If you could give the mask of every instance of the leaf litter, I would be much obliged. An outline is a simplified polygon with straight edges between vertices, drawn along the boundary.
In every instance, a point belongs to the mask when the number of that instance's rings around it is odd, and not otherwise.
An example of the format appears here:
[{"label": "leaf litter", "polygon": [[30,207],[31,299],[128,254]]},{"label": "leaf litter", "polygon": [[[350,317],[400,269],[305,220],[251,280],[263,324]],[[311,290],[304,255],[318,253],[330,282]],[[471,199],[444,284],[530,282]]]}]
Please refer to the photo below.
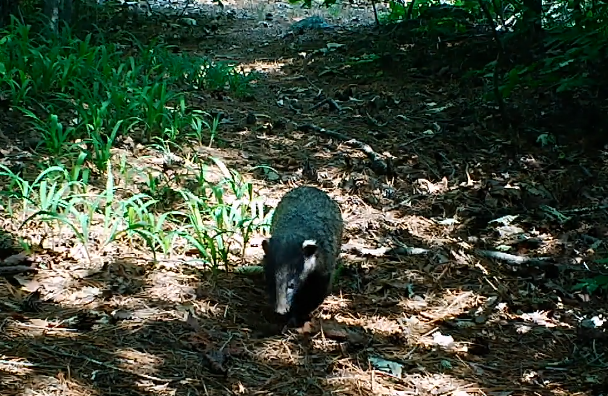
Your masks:
[{"label": "leaf litter", "polygon": [[[512,135],[488,108],[478,107],[479,88],[467,86],[423,49],[381,50],[389,39],[363,25],[353,29],[332,20],[332,29],[296,29],[299,34],[280,36],[291,27],[283,3],[268,3],[263,25],[256,18],[220,20],[206,31],[214,34],[188,50],[209,52],[269,73],[257,85],[254,102],[232,98],[205,98],[205,106],[227,115],[221,133],[227,147],[213,150],[242,172],[264,163],[275,170],[252,174],[272,205],[289,186],[311,181],[329,190],[341,204],[347,220],[343,262],[334,291],[313,320],[301,328],[283,334],[268,312],[259,271],[210,274],[176,262],[155,262],[140,249],[126,244],[87,267],[83,255],[59,237],[45,245],[44,227],[32,222],[27,231],[39,236],[40,246],[28,255],[7,255],[0,267],[0,388],[2,395],[144,395],[236,394],[451,395],[591,395],[604,388],[607,381],[603,352],[608,341],[604,330],[605,302],[570,288],[583,274],[600,271],[592,260],[605,252],[605,212],[592,209],[569,213],[566,209],[606,203],[601,186],[606,184],[601,158],[586,157],[572,149],[572,162],[559,162],[536,144],[515,146]],[[261,253],[259,244],[249,248],[245,261],[258,266]],[[599,180],[589,184],[587,170],[596,170]]]}]

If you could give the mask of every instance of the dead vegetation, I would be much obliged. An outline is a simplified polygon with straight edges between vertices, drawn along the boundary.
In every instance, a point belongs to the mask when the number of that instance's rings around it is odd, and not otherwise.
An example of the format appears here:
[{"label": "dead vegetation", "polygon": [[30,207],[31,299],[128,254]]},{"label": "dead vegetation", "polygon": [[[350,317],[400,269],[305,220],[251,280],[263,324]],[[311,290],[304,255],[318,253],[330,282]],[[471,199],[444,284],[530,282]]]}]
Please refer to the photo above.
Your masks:
[{"label": "dead vegetation", "polygon": [[[576,151],[577,145],[569,146],[568,163],[523,136],[518,139],[479,99],[482,90],[450,67],[438,71],[435,64],[415,64],[428,54],[426,49],[407,49],[373,63],[352,62],[399,45],[394,37],[365,26],[341,26],[331,30],[286,37],[276,33],[289,25],[278,10],[267,26],[257,17],[219,20],[215,33],[183,50],[209,52],[267,73],[256,85],[252,100],[201,95],[200,107],[224,114],[229,121],[220,128],[221,147],[207,149],[250,178],[271,207],[290,184],[312,183],[327,189],[341,204],[347,223],[343,262],[334,290],[311,323],[288,334],[279,334],[268,313],[259,273],[207,273],[178,259],[154,261],[139,248],[123,243],[91,265],[74,250],[78,246],[56,234],[53,248],[37,248],[27,256],[11,256],[15,249],[7,249],[0,284],[0,394],[5,395],[332,395],[598,395],[606,390],[605,335],[600,326],[584,327],[582,319],[605,316],[605,297],[570,291],[575,282],[600,270],[590,259],[604,255],[605,209],[588,203],[605,204],[605,158]],[[246,249],[245,262],[256,266],[261,254],[259,234]],[[33,240],[45,240],[45,227],[26,229]],[[25,231],[4,219],[8,239]],[[567,222],[558,216],[573,208],[586,208],[586,212],[572,212]],[[258,172],[257,165],[271,165],[279,174]],[[490,222],[508,215],[518,216],[517,221]],[[134,162],[139,156],[134,150],[128,154]],[[499,251],[509,245],[509,256]]]}]

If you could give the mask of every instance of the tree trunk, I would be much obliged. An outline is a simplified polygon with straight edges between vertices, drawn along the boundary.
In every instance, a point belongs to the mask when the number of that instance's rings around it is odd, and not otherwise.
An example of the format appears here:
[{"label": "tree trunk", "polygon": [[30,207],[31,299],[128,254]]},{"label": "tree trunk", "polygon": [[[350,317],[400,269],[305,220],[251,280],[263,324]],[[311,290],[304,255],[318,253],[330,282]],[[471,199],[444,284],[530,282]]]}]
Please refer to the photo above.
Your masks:
[{"label": "tree trunk", "polygon": [[59,30],[60,22],[64,22],[71,25],[72,9],[73,7],[72,0],[45,0],[44,13],[49,19],[52,30],[56,32]]},{"label": "tree trunk", "polygon": [[527,62],[535,61],[544,56],[544,46],[542,20],[542,0],[523,0],[523,15],[520,33],[521,38],[520,45],[520,53]]},{"label": "tree trunk", "polygon": [[5,28],[9,23],[10,25],[11,17],[17,9],[19,1],[17,0],[0,0],[0,28]]},{"label": "tree trunk", "polygon": [[542,0],[523,0],[524,8],[523,22],[525,27],[530,33],[536,37],[541,36],[542,32]]}]

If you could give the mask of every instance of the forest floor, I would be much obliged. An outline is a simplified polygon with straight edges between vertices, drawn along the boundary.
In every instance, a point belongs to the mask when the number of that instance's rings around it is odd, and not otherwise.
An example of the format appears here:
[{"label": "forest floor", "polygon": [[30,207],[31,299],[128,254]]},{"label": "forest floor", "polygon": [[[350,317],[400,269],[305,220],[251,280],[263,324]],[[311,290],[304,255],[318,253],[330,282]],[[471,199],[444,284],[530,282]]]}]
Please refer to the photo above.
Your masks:
[{"label": "forest floor", "polygon": [[[0,394],[5,395],[490,395],[600,395],[608,389],[605,351],[608,339],[600,327],[583,327],[583,319],[606,316],[605,297],[571,290],[596,267],[592,259],[605,258],[606,214],[596,206],[605,203],[606,161],[600,149],[570,136],[558,150],[538,144],[539,127],[520,123],[516,134],[485,99],[482,81],[465,73],[493,60],[491,39],[450,43],[447,47],[413,45],[398,29],[376,30],[370,6],[311,11],[335,25],[331,28],[286,35],[295,18],[307,16],[305,11],[281,2],[227,3],[225,10],[236,9],[235,18],[218,17],[206,37],[179,44],[183,50],[234,62],[263,73],[247,98],[205,96],[199,107],[225,114],[218,135],[222,145],[213,149],[229,166],[255,179],[260,191],[275,203],[290,186],[307,183],[324,188],[341,204],[346,222],[341,271],[333,293],[306,327],[278,335],[263,313],[266,302],[260,276],[231,273],[214,276],[191,268],[153,263],[122,248],[121,257],[92,275],[61,261],[62,253],[39,253],[37,261],[47,265],[24,291],[2,280],[0,319]],[[43,284],[45,301],[26,314],[10,311]],[[366,144],[390,166],[372,166],[372,160],[353,140]],[[262,252],[258,237],[248,249],[247,263],[259,264]],[[587,208],[562,222],[544,204],[564,213],[573,208]],[[255,173],[253,166],[270,165],[278,174]],[[306,179],[305,161],[317,171],[316,180]],[[548,261],[516,261],[525,257],[549,257]],[[112,298],[104,298],[93,290],[113,290]],[[504,250],[513,256],[487,257]],[[425,249],[405,253],[403,247]],[[400,246],[400,255],[387,249]]]}]

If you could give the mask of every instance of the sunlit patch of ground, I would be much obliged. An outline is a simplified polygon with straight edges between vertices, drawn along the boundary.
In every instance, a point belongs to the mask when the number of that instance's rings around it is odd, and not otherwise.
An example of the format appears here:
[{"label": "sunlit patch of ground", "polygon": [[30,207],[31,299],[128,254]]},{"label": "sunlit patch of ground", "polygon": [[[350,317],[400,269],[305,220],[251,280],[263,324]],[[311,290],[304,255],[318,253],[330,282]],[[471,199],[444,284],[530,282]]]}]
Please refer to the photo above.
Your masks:
[{"label": "sunlit patch of ground", "polygon": [[[55,238],[32,255],[40,269],[36,275],[18,275],[16,284],[0,277],[0,395],[332,395],[596,395],[607,383],[601,354],[606,342],[600,331],[579,334],[578,316],[605,312],[605,305],[594,299],[582,304],[579,295],[567,292],[568,277],[552,278],[548,269],[513,267],[475,255],[472,246],[495,248],[495,242],[512,243],[486,224],[515,201],[534,198],[519,196],[521,190],[551,177],[526,168],[510,152],[510,146],[496,124],[483,128],[470,118],[468,106],[481,90],[438,75],[388,59],[384,77],[377,78],[381,62],[362,67],[347,63],[368,54],[385,52],[375,32],[355,24],[346,29],[281,38],[294,19],[320,13],[335,22],[351,21],[355,15],[365,25],[374,21],[370,7],[306,11],[285,3],[242,1],[224,3],[252,16],[221,24],[217,33],[195,49],[264,73],[252,93],[254,99],[204,96],[199,107],[227,115],[218,135],[222,145],[186,148],[204,158],[217,155],[248,178],[271,207],[292,184],[315,183],[325,188],[341,205],[347,223],[344,241],[370,254],[345,253],[335,290],[306,328],[281,335],[268,314],[260,274],[210,273],[182,262],[190,253],[154,264],[144,248],[121,241],[92,264],[55,229]],[[298,130],[307,122],[370,144],[374,150],[394,159],[395,175],[388,177],[371,171],[367,155],[334,137]],[[539,221],[538,233],[548,244],[533,253],[578,256],[575,247],[542,234],[563,232],[557,225]],[[147,152],[147,156],[126,150],[129,160],[150,171],[165,172],[159,153]],[[377,249],[394,245],[430,249],[429,254],[406,255],[373,254]],[[254,235],[242,263],[259,264],[262,235]],[[327,42],[345,44],[341,50],[310,57],[300,55],[327,48]],[[307,157],[319,173],[316,181],[307,180],[302,171]],[[326,97],[339,97],[341,110],[317,105]],[[45,230],[32,224],[29,232],[42,242]],[[586,220],[588,229],[604,222],[600,217]],[[259,171],[260,164],[273,167],[272,173]],[[393,373],[374,363],[392,364]],[[208,177],[220,179],[217,169]],[[524,246],[517,253],[531,252]]]}]

